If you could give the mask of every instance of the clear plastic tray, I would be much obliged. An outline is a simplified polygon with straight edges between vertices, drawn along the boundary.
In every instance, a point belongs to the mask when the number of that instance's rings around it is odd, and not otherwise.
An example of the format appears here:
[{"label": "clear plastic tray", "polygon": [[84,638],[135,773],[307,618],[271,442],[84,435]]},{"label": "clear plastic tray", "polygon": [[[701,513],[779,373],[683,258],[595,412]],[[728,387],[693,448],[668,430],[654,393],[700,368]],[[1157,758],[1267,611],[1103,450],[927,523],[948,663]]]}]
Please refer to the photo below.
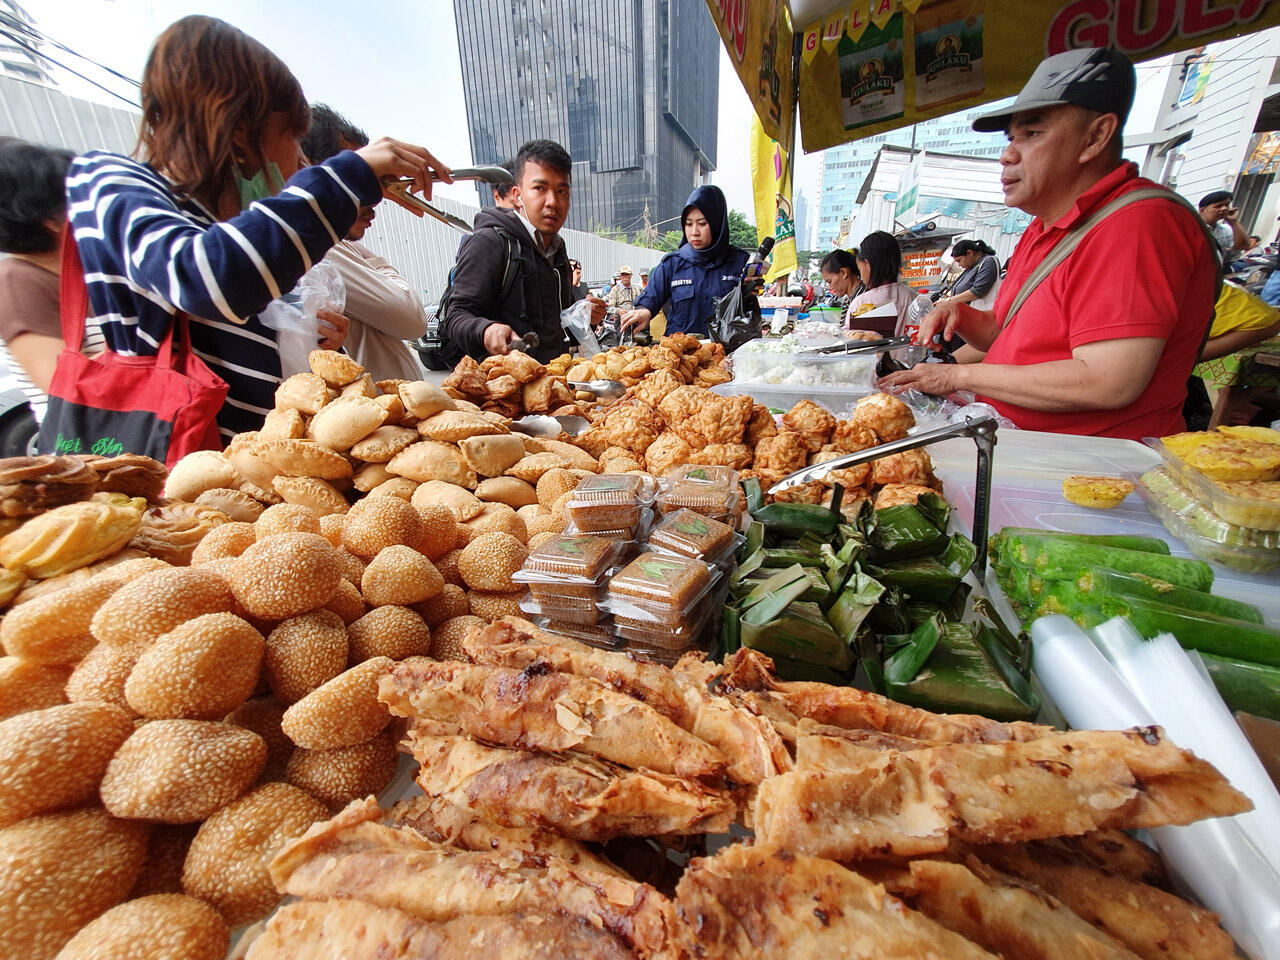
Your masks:
[{"label": "clear plastic tray", "polygon": [[692,463],[674,465],[665,473],[664,482],[670,484],[685,480],[708,483],[727,488],[735,488],[739,481],[739,473],[731,467],[719,465],[704,465]]},{"label": "clear plastic tray", "polygon": [[1257,530],[1280,531],[1280,501],[1235,494],[1175,455],[1158,438],[1144,438],[1144,442],[1160,455],[1171,475],[1179,481],[1191,495],[1228,523]]},{"label": "clear plastic tray", "polygon": [[[724,396],[749,395],[754,401],[771,409],[785,412],[802,399],[810,399],[823,405],[838,417],[849,415],[859,399],[877,391],[873,382],[865,384],[806,386],[767,383],[741,378],[711,387],[713,393]],[[971,448],[973,441],[966,440]]]},{"label": "clear plastic tray", "polygon": [[878,354],[868,353],[850,355],[805,353],[813,347],[810,341],[801,342],[797,337],[752,340],[735,351],[732,356],[735,379],[764,385],[797,388],[860,388],[867,392],[873,389]]},{"label": "clear plastic tray", "polygon": [[559,622],[583,626],[594,626],[607,619],[607,613],[601,609],[596,600],[574,597],[535,597],[530,593],[521,598],[519,605],[524,612]]},{"label": "clear plastic tray", "polygon": [[609,609],[613,614],[635,620],[679,626],[689,622],[697,606],[709,593],[718,579],[702,561],[649,551],[640,555],[612,578],[609,585]]},{"label": "clear plastic tray", "polygon": [[539,616],[531,621],[542,629],[581,641],[601,649],[615,651],[625,647],[626,641],[615,637],[605,625],[583,625],[570,623],[545,617]]},{"label": "clear plastic tray", "polygon": [[649,533],[653,519],[653,510],[649,507],[645,507],[641,510],[639,520],[635,525],[614,529],[584,530],[579,528],[571,518],[564,531],[568,535],[588,536],[612,540],[621,543],[625,549],[645,540]]},{"label": "clear plastic tray", "polygon": [[652,503],[656,487],[655,481],[649,477],[632,474],[602,474],[585,478],[575,490],[565,507],[568,516],[578,530],[589,532],[634,529],[640,523],[644,509]]},{"label": "clear plastic tray", "polygon": [[609,569],[615,566],[622,551],[622,545],[613,540],[599,537],[566,535],[548,540],[530,553],[522,569],[512,576],[513,581],[524,583],[565,583],[585,585],[598,585]]},{"label": "clear plastic tray", "polygon": [[1204,560],[1247,572],[1261,572],[1280,568],[1280,533],[1254,530],[1227,523],[1201,503],[1165,468],[1157,468],[1141,476],[1129,476],[1152,515],[1158,519],[1170,533],[1182,540],[1192,554]]},{"label": "clear plastic tray", "polygon": [[738,489],[736,485],[723,485],[693,480],[679,480],[665,484],[658,498],[658,511],[664,515],[683,509],[687,509],[725,522],[734,515],[738,501]]},{"label": "clear plastic tray", "polygon": [[649,549],[700,560],[719,567],[732,555],[736,545],[736,536],[732,527],[728,524],[687,509],[682,509],[666,516],[648,535]]}]

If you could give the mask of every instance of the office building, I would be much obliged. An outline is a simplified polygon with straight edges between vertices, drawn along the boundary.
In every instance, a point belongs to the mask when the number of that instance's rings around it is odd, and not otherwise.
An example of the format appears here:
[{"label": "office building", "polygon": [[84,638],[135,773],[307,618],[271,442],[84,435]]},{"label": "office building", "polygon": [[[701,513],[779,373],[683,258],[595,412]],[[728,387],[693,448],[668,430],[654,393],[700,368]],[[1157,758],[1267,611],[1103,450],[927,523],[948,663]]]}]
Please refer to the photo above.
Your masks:
[{"label": "office building", "polygon": [[[509,160],[527,140],[543,137],[562,143],[574,160],[572,205],[568,225],[578,229],[618,228],[632,235],[649,222],[661,232],[673,229],[688,193],[715,169],[720,40],[703,0],[455,0],[454,5],[473,162],[481,164]],[[485,189],[480,190],[481,203],[492,202]]]},{"label": "office building", "polygon": [[811,249],[810,245],[812,241],[812,205],[803,190],[797,190],[793,204],[797,251]]},{"label": "office building", "polygon": [[38,49],[39,45],[31,36],[32,19],[23,7],[15,0],[0,0],[0,75],[38,83],[50,84],[50,78],[39,55],[32,48]]},{"label": "office building", "polygon": [[[911,146],[913,134],[911,125],[825,150],[823,155],[816,228],[815,249],[828,250],[840,236],[843,225],[848,226],[857,210],[859,193],[882,145]],[[973,117],[998,108],[999,104],[989,104],[919,123],[914,132],[916,149],[959,155],[992,158],[998,157],[1006,145],[1004,133],[980,133],[972,130]],[[844,245],[857,242],[846,237]]]}]

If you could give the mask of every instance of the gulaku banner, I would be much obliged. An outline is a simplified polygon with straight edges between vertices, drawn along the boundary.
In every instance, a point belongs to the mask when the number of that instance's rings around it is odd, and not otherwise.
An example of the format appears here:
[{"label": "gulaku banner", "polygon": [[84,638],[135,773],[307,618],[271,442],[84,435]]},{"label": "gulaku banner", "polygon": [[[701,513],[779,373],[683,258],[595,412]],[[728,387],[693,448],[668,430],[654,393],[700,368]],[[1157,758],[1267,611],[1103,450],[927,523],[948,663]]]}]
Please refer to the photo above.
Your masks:
[{"label": "gulaku banner", "polygon": [[792,204],[792,172],[789,156],[780,144],[768,135],[758,117],[753,117],[750,144],[750,156],[758,243],[771,235],[775,240],[770,268],[764,279],[769,282],[795,271],[798,265],[795,226]]},{"label": "gulaku banner", "polygon": [[[784,144],[791,143],[795,116],[794,79],[792,71],[793,27],[790,8],[784,0],[705,0],[736,71],[766,132],[772,138]],[[820,31],[821,23],[814,26]]]}]

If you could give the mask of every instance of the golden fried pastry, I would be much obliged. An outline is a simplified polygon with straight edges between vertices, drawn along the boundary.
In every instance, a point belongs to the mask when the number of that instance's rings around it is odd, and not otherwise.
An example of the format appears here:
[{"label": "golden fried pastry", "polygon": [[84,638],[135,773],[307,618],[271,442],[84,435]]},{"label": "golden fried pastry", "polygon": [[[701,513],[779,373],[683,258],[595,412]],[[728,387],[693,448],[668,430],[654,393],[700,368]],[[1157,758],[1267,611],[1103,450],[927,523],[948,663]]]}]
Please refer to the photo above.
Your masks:
[{"label": "golden fried pastry", "polygon": [[123,548],[139,529],[147,501],[140,498],[131,499],[119,494],[96,494],[92,500],[62,505],[31,519],[0,540],[0,565],[37,579],[57,576],[91,564]]},{"label": "golden fried pastry", "polygon": [[368,494],[369,497],[396,497],[406,501],[410,500],[420,484],[416,481],[403,477],[392,477],[370,490]]},{"label": "golden fried pastry", "polygon": [[83,457],[98,476],[98,491],[103,492],[115,492],[130,497],[140,497],[149,501],[157,501],[161,498],[168,472],[163,464],[149,457],[132,454],[122,454],[114,457]]},{"label": "golden fried pastry", "polygon": [[279,474],[291,476],[314,477],[331,480],[351,477],[353,473],[351,463],[338,453],[314,441],[290,439],[257,441],[252,448],[253,454],[265,461]]},{"label": "golden fried pastry", "polygon": [[133,720],[126,711],[107,703],[70,703],[19,715],[0,722],[0,828],[31,816],[82,803],[94,795],[111,758],[133,731]]},{"label": "golden fried pastry", "polygon": [[640,401],[625,405],[619,404],[612,408],[603,422],[603,430],[610,443],[641,454],[663,433],[665,426],[663,419],[654,408]]},{"label": "golden fried pastry", "polygon": [[1280,479],[1280,444],[1265,442],[1245,437],[1229,436],[1227,440],[1207,443],[1188,451],[1182,458],[1187,464],[1215,480],[1236,481],[1272,481]]},{"label": "golden fried pastry", "polygon": [[400,382],[396,390],[406,413],[420,420],[424,420],[438,413],[458,409],[453,399],[439,387],[425,381]]},{"label": "golden fried pastry", "polygon": [[508,476],[518,478],[532,484],[536,484],[544,474],[555,469],[567,469],[570,465],[570,461],[556,453],[546,452],[526,455],[508,468],[504,473]]},{"label": "golden fried pastry", "polygon": [[353,667],[311,692],[286,710],[282,724],[283,730],[297,746],[318,750],[349,746],[368,740],[385,728],[390,721],[390,712],[378,699],[378,680],[392,667],[392,660],[376,656]]},{"label": "golden fried pastry", "polygon": [[92,806],[34,817],[0,830],[0,956],[24,960],[52,960],[80,928],[125,898],[136,881],[146,855],[147,826],[113,818],[99,807]]},{"label": "golden fried pastry", "polygon": [[338,388],[354,382],[364,374],[364,368],[352,358],[338,351],[318,349],[310,352],[308,362],[312,372],[323,378],[329,387]]},{"label": "golden fried pastry", "polygon": [[[367,493],[386,481],[396,476],[388,469],[387,464],[380,462],[370,462],[356,471],[353,475],[352,482],[355,489],[363,493]],[[414,441],[416,442],[417,436],[415,432]]]},{"label": "golden fried pastry", "polygon": [[586,474],[575,473],[572,469],[559,468],[548,471],[538,479],[535,486],[539,504],[544,507],[549,509],[560,497],[576,488]]},{"label": "golden fried pastry", "polygon": [[0,660],[0,720],[31,711],[40,710],[68,702],[65,688],[73,669],[68,665],[43,664],[14,656],[2,656]]},{"label": "golden fried pastry", "polygon": [[303,790],[284,783],[269,783],[261,786],[212,815],[200,828],[192,842],[184,868],[182,881],[184,892],[213,905],[231,927],[247,924],[266,916],[282,899],[271,880],[267,866],[284,843],[304,833],[311,824],[328,816],[327,809]]},{"label": "golden fried pastry", "polygon": [[282,504],[267,508],[254,524],[257,540],[283,533],[320,533],[320,518],[311,507],[301,504]]},{"label": "golden fried pastry", "polygon": [[732,444],[742,443],[746,428],[752,417],[753,407],[751,398],[746,396],[721,397],[708,393],[705,402],[697,413],[697,431],[704,439],[704,445],[713,443]]},{"label": "golden fried pastry", "polygon": [[350,397],[363,397],[375,400],[380,394],[369,373],[363,373],[355,380],[339,388],[339,398]]},{"label": "golden fried pastry", "polygon": [[878,445],[880,441],[875,432],[868,427],[855,420],[838,420],[831,436],[830,445],[837,451],[841,453],[853,453]]},{"label": "golden fried pastry", "polygon": [[802,437],[792,431],[783,431],[775,436],[763,438],[756,447],[754,461],[754,469],[763,473],[787,475],[806,466],[808,451]]},{"label": "golden fried pastry", "polygon": [[519,438],[508,433],[503,435],[470,437],[458,441],[458,445],[467,463],[478,476],[487,478],[500,477],[510,468],[525,457],[524,447]]},{"label": "golden fried pastry", "polygon": [[300,439],[306,436],[306,423],[302,415],[297,409],[291,407],[286,409],[274,408],[266,414],[263,425],[258,432],[259,439]]},{"label": "golden fried pastry", "polygon": [[1062,490],[1064,498],[1078,505],[1099,509],[1110,509],[1119,505],[1134,489],[1133,483],[1123,478],[1117,477],[1076,475],[1063,479]]},{"label": "golden fried pastry", "polygon": [[521,393],[522,388],[520,383],[511,375],[502,375],[488,380],[486,384],[486,397],[491,400],[501,400],[516,397]]},{"label": "golden fried pastry", "polygon": [[300,373],[289,377],[282,381],[275,393],[275,408],[280,409],[294,409],[303,414],[314,415],[328,402],[329,396],[328,388],[323,378],[315,373]]},{"label": "golden fried pastry", "polygon": [[698,385],[704,387],[709,387],[728,382],[733,379],[731,374],[722,367],[718,366],[709,366],[699,372],[694,382]]},{"label": "golden fried pastry", "polygon": [[29,516],[57,506],[88,499],[97,490],[98,474],[78,457],[45,455],[32,457],[16,457],[0,460],[0,513],[5,517]]},{"label": "golden fried pastry", "polygon": [[885,485],[877,494],[874,500],[874,506],[877,510],[904,504],[915,504],[921,495],[934,492],[930,487],[913,484],[899,483]]},{"label": "golden fried pastry", "polygon": [[346,451],[382,426],[386,413],[383,407],[371,398],[360,396],[342,397],[328,404],[313,417],[308,427],[308,437],[328,448],[339,452]]},{"label": "golden fried pastry", "polygon": [[137,728],[111,758],[99,789],[104,806],[114,815],[130,819],[176,823],[193,823],[207,818],[241,794],[256,779],[265,764],[266,748],[262,738],[246,729],[229,723],[191,720],[154,720]]},{"label": "golden fried pastry", "polygon": [[391,473],[421,482],[438,480],[456,484],[472,490],[477,482],[477,476],[466,462],[458,448],[452,444],[431,440],[425,440],[411,445],[399,453],[386,466]]},{"label": "golden fried pastry", "polygon": [[356,800],[379,793],[390,783],[398,763],[396,744],[389,732],[384,731],[365,743],[323,751],[312,751],[300,748],[295,751],[289,762],[286,773],[286,782],[303,790],[335,811]]},{"label": "golden fried pastry", "polygon": [[705,402],[709,392],[699,387],[688,385],[682,385],[666,395],[658,406],[658,411],[667,423],[674,428],[678,424],[692,420]]},{"label": "golden fried pastry", "polygon": [[505,432],[501,426],[480,414],[454,410],[446,410],[425,419],[416,426],[418,431],[425,439],[452,443],[470,437],[501,434]]},{"label": "golden fried pastry", "polygon": [[412,427],[418,419],[406,413],[403,403],[398,394],[380,394],[372,398],[384,409],[384,424]]},{"label": "golden fried pastry", "polygon": [[430,631],[421,616],[407,606],[387,605],[376,607],[347,627],[349,660],[353,665],[379,657],[401,660],[411,657],[428,655],[431,644]]},{"label": "golden fried pastry", "polygon": [[0,568],[0,608],[9,606],[23,590],[29,580],[26,574],[22,572]]},{"label": "golden fried pastry", "polygon": [[477,536],[467,544],[458,560],[459,571],[468,587],[475,590],[485,590],[499,592],[509,592],[519,588],[511,579],[512,575],[521,569],[528,556],[524,541],[508,533],[502,532],[489,532]]},{"label": "golden fried pastry", "polygon": [[652,407],[658,408],[665,397],[675,390],[684,385],[681,379],[674,374],[670,369],[661,369],[646,377],[634,390],[634,396],[638,399]]},{"label": "golden fried pastry", "polygon": [[125,696],[130,707],[140,715],[149,718],[218,720],[247,701],[257,685],[264,648],[264,638],[253,626],[233,614],[216,613],[193,618],[157,639],[140,657],[125,685]]},{"label": "golden fried pastry", "polygon": [[343,543],[347,550],[365,559],[371,559],[388,546],[402,545],[416,550],[421,544],[425,531],[423,517],[413,505],[399,498],[367,498],[356,503],[349,512],[343,530]]},{"label": "golden fried pastry", "polygon": [[[450,397],[457,399],[464,399],[469,396],[484,397],[486,377],[479,364],[471,356],[464,356],[451,373],[441,384],[441,389]],[[406,402],[406,409],[410,408]]]},{"label": "golden fried pastry", "polygon": [[910,484],[930,487],[936,482],[932,472],[931,461],[927,452],[921,449],[895,454],[872,461],[872,469],[871,484],[876,486],[894,484]]},{"label": "golden fried pastry", "polygon": [[[674,466],[691,462],[694,456],[694,449],[681,435],[669,429],[661,434],[646,450],[644,455],[651,471],[656,475],[663,475]],[[608,469],[616,472],[620,469],[611,458]],[[631,464],[625,464],[628,469],[633,468]]]},{"label": "golden fried pastry", "polygon": [[395,425],[379,426],[370,434],[353,445],[350,451],[352,456],[369,463],[387,463],[399,452],[418,440],[419,436],[415,430]]},{"label": "golden fried pastry", "polygon": [[785,427],[799,435],[810,452],[817,452],[828,442],[836,425],[836,419],[828,410],[809,399],[801,399],[782,418],[782,422]]},{"label": "golden fried pastry", "polygon": [[498,419],[489,418],[491,423],[505,424],[522,414],[522,403],[517,397],[512,397],[500,400],[490,399],[485,401],[479,412],[483,414],[491,414]]},{"label": "golden fried pastry", "polygon": [[515,351],[500,358],[498,366],[503,374],[510,375],[523,384],[532,382],[546,373],[546,368],[527,353]]},{"label": "golden fried pastry", "polygon": [[568,460],[571,469],[595,473],[599,472],[599,466],[595,459],[585,450],[575,444],[559,439],[541,441],[544,452],[554,453]]},{"label": "golden fried pastry", "polygon": [[191,502],[207,490],[218,488],[238,488],[241,478],[227,457],[218,451],[203,450],[191,453],[179,460],[167,478],[163,493],[169,498]]},{"label": "golden fried pastry", "polygon": [[500,502],[517,509],[529,505],[538,505],[538,499],[535,487],[529,482],[513,477],[503,477],[499,476],[481,481],[476,490],[476,497],[483,501]]},{"label": "golden fried pastry", "polygon": [[285,500],[286,504],[301,505],[309,508],[319,517],[334,514],[342,514],[347,512],[349,505],[345,498],[330,482],[313,477],[292,477],[280,476],[273,479],[273,488]]},{"label": "golden fried pastry", "polygon": [[214,488],[203,492],[193,501],[196,505],[211,508],[228,516],[232,521],[252,523],[263,513],[263,506],[250,495],[238,489],[224,488]]},{"label": "golden fried pastry", "polygon": [[[333,593],[343,575],[337,552],[328,540],[318,534],[304,533],[286,533],[260,539],[237,559],[228,578],[235,598],[250,615],[266,620],[280,620],[315,609],[323,605]],[[373,501],[377,503],[402,503],[392,498]]]},{"label": "golden fried pastry", "polygon": [[57,956],[63,960],[167,960],[178,957],[188,960],[222,960],[229,946],[230,934],[226,923],[216,910],[201,900],[175,893],[142,897],[113,907],[81,929]]},{"label": "golden fried pastry", "polygon": [[461,522],[472,519],[483,510],[484,504],[470,490],[456,484],[438,480],[423,482],[415,491],[411,500],[412,505],[420,508],[433,504],[438,504],[448,507],[454,514],[457,521]]},{"label": "golden fried pastry", "polygon": [[827,485],[821,481],[812,481],[771,495],[773,502],[816,504],[821,504],[828,493]]},{"label": "golden fried pastry", "polygon": [[901,400],[890,394],[879,392],[864,397],[858,401],[852,415],[852,419],[856,424],[866,427],[874,432],[882,443],[904,438],[915,423],[914,416],[910,408]]},{"label": "golden fried pastry", "polygon": [[[594,458],[598,460],[603,453],[609,446],[608,438],[602,426],[594,425],[573,439],[574,444]],[[586,416],[585,412],[580,415]]]},{"label": "golden fried pastry", "polygon": [[[870,477],[871,469],[870,463],[864,463],[849,467],[833,470],[817,480],[823,484],[830,486],[839,483],[849,490],[862,487]],[[827,449],[809,455],[809,466],[835,459],[843,455],[838,451]]]},{"label": "golden fried pastry", "polygon": [[209,532],[231,521],[227,515],[213,508],[189,503],[174,502],[167,505],[150,509],[143,515],[141,525],[128,545],[175,566],[184,566],[191,563],[194,550]]},{"label": "golden fried pastry", "polygon": [[287,707],[343,672],[347,666],[349,656],[346,626],[339,614],[328,610],[319,610],[284,620],[270,632],[265,644],[264,671],[275,699]]},{"label": "golden fried pastry", "polygon": [[754,449],[761,439],[778,435],[777,427],[772,414],[767,407],[753,402],[751,417],[747,424],[744,434],[743,442]]},{"label": "golden fried pastry", "polygon": [[751,448],[742,443],[713,443],[705,446],[702,450],[694,452],[685,462],[707,465],[719,465],[726,466],[736,469],[744,469],[752,465],[754,455]]},{"label": "golden fried pastry", "polygon": [[260,502],[267,503],[281,502],[273,490],[271,480],[282,472],[262,457],[255,447],[258,442],[257,434],[241,434],[232,440],[226,450],[225,455],[241,479],[236,488],[248,493]]}]

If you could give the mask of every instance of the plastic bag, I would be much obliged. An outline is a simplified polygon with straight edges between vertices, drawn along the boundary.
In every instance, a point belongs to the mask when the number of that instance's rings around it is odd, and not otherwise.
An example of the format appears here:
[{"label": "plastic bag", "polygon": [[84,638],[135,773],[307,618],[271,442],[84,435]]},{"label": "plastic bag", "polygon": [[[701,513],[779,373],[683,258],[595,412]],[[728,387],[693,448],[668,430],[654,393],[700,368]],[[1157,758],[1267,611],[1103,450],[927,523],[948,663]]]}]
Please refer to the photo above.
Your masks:
[{"label": "plastic bag", "polygon": [[581,300],[560,313],[562,327],[580,344],[580,354],[585,357],[590,357],[602,352],[601,346],[591,328],[591,317],[592,305],[589,300]]},{"label": "plastic bag", "polygon": [[726,353],[731,353],[744,344],[761,336],[764,328],[758,298],[746,289],[745,284],[739,283],[727,294],[716,301],[715,313],[708,323],[710,336],[714,341],[723,345]]},{"label": "plastic bag", "polygon": [[263,324],[277,332],[276,340],[281,359],[282,377],[310,371],[308,356],[317,346],[319,340],[317,315],[320,310],[326,309],[341,313],[345,308],[345,284],[336,266],[326,260],[313,265],[290,292],[271,302],[257,317]]}]

